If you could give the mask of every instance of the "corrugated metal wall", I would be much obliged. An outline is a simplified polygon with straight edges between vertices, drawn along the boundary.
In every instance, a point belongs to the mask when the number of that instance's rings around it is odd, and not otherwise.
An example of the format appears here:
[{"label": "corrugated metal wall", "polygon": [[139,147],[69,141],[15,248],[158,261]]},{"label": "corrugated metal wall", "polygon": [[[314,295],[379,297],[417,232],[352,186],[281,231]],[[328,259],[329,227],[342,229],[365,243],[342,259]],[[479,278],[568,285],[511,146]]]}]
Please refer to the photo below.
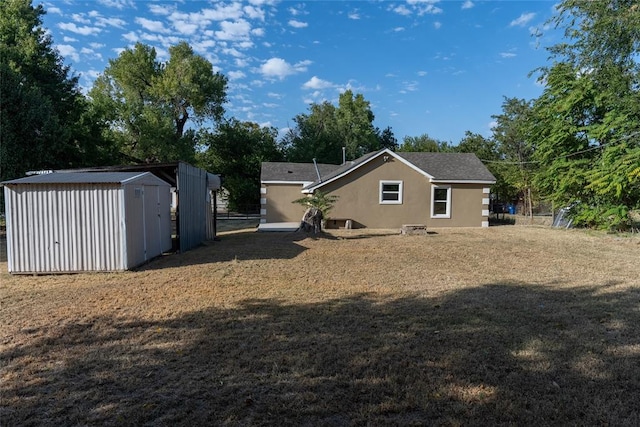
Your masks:
[{"label": "corrugated metal wall", "polygon": [[9,272],[29,273],[79,271],[116,271],[125,269],[125,260],[123,256],[123,247],[124,213],[122,191],[119,185],[98,185],[93,184],[53,185],[26,184],[5,186],[5,198],[7,217],[7,246],[8,268]]},{"label": "corrugated metal wall", "polygon": [[206,213],[209,206],[207,199],[208,190],[207,185],[207,171],[197,168],[186,163],[180,162],[178,166],[177,180],[179,215],[180,252],[184,252],[197,246],[207,239],[206,226],[207,217]]}]

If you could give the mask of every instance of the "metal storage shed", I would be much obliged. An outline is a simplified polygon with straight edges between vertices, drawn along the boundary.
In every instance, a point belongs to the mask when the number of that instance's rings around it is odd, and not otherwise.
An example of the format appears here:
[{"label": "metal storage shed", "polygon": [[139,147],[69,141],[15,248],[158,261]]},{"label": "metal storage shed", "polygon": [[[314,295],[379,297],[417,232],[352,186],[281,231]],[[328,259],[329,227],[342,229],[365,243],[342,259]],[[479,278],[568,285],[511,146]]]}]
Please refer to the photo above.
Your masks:
[{"label": "metal storage shed", "polygon": [[78,169],[58,170],[54,172],[72,173],[85,172],[150,172],[161,179],[169,183],[175,191],[176,201],[175,220],[176,244],[175,249],[184,252],[201,245],[203,241],[215,239],[216,235],[216,221],[215,192],[221,188],[221,180],[219,176],[193,166],[183,161],[169,163],[93,167]]},{"label": "metal storage shed", "polygon": [[54,173],[34,176],[3,182],[4,188],[7,232],[7,259],[9,272],[17,274],[78,272],[85,271],[120,271],[133,268],[171,249],[170,185],[149,172],[96,172],[92,173]]}]

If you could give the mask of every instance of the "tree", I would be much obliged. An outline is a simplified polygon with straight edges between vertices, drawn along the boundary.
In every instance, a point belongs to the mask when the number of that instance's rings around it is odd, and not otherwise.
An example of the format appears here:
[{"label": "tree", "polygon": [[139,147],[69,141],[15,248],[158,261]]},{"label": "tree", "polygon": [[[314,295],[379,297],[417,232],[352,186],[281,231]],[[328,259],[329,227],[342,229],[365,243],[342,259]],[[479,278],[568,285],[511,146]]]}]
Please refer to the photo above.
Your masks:
[{"label": "tree", "polygon": [[316,191],[313,193],[301,198],[297,199],[291,202],[294,203],[299,204],[307,208],[315,208],[322,212],[322,217],[325,219],[329,218],[329,214],[332,209],[339,198],[339,196],[335,195],[331,195],[320,191]]},{"label": "tree", "polygon": [[261,127],[255,123],[239,121],[235,119],[222,121],[214,133],[202,130],[198,136],[201,152],[198,156],[198,162],[200,166],[217,174],[221,174],[223,178],[223,187],[229,191],[229,205],[230,209],[243,212],[252,210],[259,205],[261,163],[267,161],[282,161],[282,155],[276,143],[277,132],[276,128]]},{"label": "tree", "polygon": [[522,195],[527,215],[532,219],[533,213],[533,199],[534,195],[533,180],[537,168],[533,156],[535,146],[530,136],[531,114],[531,102],[521,99],[505,97],[502,107],[502,114],[491,116],[496,120],[496,125],[493,129],[493,139],[497,142],[503,165],[501,174],[508,185],[514,188]]},{"label": "tree", "polygon": [[398,149],[398,151],[405,152],[449,152],[453,150],[449,143],[432,138],[427,134],[423,134],[417,137],[405,136],[403,142]]},{"label": "tree", "polygon": [[342,153],[343,141],[338,129],[335,117],[336,107],[328,102],[324,102],[320,104],[311,104],[309,114],[298,114],[294,119],[296,126],[290,129],[283,139],[282,144],[287,160],[294,162],[310,162],[315,158],[318,162],[338,164],[342,163]]},{"label": "tree", "polygon": [[347,159],[354,159],[366,153],[380,149],[383,141],[382,137],[386,138],[385,143],[393,144],[394,139],[390,129],[382,136],[373,125],[374,116],[369,104],[360,93],[354,96],[353,92],[348,90],[340,95],[338,107],[326,101],[320,104],[312,104],[309,108],[310,112],[306,114],[301,114],[293,118],[296,126],[288,131],[282,142],[282,146],[288,160],[296,162],[309,162],[315,158],[318,162],[338,164],[342,163],[344,146]]},{"label": "tree", "polygon": [[347,90],[339,96],[339,105],[336,111],[336,118],[338,130],[346,150],[346,154],[348,158],[353,159],[360,157],[366,153],[378,150],[380,147],[380,142],[373,124],[375,116],[370,108],[370,103],[364,99],[363,94],[358,94],[354,95],[351,90]]},{"label": "tree", "polygon": [[157,60],[155,48],[140,43],[122,52],[117,59],[110,61],[103,74],[97,78],[90,93],[95,109],[103,114],[103,118],[110,126],[112,136],[127,156],[141,160],[156,161],[194,160],[195,156],[196,132],[185,128],[190,119],[197,125],[201,125],[206,121],[216,122],[222,119],[224,111],[222,104],[226,101],[226,78],[219,73],[213,73],[212,65],[204,58],[195,54],[187,43],[183,42],[169,48],[170,59],[164,64]]},{"label": "tree", "polygon": [[87,119],[84,99],[77,86],[77,77],[70,76],[69,67],[63,65],[63,59],[52,46],[52,39],[42,27],[42,16],[46,13],[41,5],[34,8],[29,0],[5,0],[0,3],[0,108],[0,176],[2,180],[19,177],[29,170],[65,168],[90,165],[107,161],[111,152],[105,141],[97,124]]},{"label": "tree", "polygon": [[376,134],[378,135],[379,145],[381,149],[385,148],[389,149],[393,151],[397,150],[399,146],[398,142],[393,133],[391,127],[388,127],[381,131],[376,127]]},{"label": "tree", "polygon": [[499,201],[510,201],[518,196],[518,189],[512,186],[506,177],[510,168],[502,162],[502,155],[498,146],[495,140],[486,138],[479,134],[466,131],[465,135],[458,145],[453,147],[453,151],[461,153],[474,153],[487,167],[496,178],[496,184],[493,185],[492,192]]},{"label": "tree", "polygon": [[566,41],[552,47],[553,66],[538,69],[546,86],[543,94],[535,103],[537,158],[543,167],[536,180],[546,196],[557,204],[571,204],[575,206],[575,223],[591,226],[620,228],[629,224],[628,211],[640,208],[640,108],[640,65],[637,60],[640,49],[640,8],[636,2],[619,0],[603,2],[586,2],[574,0],[565,0],[558,5],[559,13],[555,20],[556,25],[564,27]]}]

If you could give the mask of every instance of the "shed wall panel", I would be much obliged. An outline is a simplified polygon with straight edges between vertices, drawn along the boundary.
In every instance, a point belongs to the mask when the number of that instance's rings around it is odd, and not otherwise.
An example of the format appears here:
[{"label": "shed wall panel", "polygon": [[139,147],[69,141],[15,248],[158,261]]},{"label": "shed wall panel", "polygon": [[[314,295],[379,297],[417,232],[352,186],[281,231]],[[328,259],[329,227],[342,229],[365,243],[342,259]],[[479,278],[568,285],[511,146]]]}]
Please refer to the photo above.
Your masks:
[{"label": "shed wall panel", "polygon": [[83,271],[115,271],[124,269],[122,228],[120,218],[122,196],[119,186],[98,186],[90,184],[56,185],[38,184],[5,186],[5,194],[7,217],[7,244],[8,268],[10,272],[25,273]]},{"label": "shed wall panel", "polygon": [[179,211],[179,221],[180,251],[184,252],[197,246],[206,240],[206,223],[207,219],[206,210],[210,208],[207,199],[208,190],[207,185],[207,172],[203,170],[181,162],[178,168],[177,180]]}]

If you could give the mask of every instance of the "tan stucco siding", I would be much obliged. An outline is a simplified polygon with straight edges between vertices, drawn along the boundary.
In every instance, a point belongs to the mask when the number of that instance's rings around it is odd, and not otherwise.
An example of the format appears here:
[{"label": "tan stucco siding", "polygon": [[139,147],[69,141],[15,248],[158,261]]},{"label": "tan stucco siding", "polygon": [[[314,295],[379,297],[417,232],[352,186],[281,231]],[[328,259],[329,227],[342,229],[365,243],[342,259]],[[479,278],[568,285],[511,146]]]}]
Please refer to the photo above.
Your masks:
[{"label": "tan stucco siding", "polygon": [[[385,162],[382,155],[343,177],[321,187],[320,191],[338,196],[339,198],[329,216],[330,218],[347,219],[353,220],[353,227],[386,228],[398,228],[405,224],[426,223],[429,213],[429,187],[428,178],[396,159],[390,158]],[[380,181],[402,181],[402,204],[380,204]]]},{"label": "tan stucco siding", "polygon": [[[429,218],[428,223],[428,227],[481,227],[483,221],[487,221],[487,216],[483,216],[483,209],[488,209],[488,205],[483,205],[483,199],[489,195],[483,193],[483,189],[487,185],[475,184],[450,184],[451,192],[451,213],[450,218]],[[431,210],[428,215],[431,217]]]},{"label": "tan stucco siding", "polygon": [[262,190],[261,199],[266,202],[261,205],[262,213],[261,217],[263,221],[268,223],[285,222],[293,222],[300,221],[304,213],[304,207],[298,204],[291,203],[293,201],[299,199],[305,195],[301,192],[303,187],[302,184],[266,184],[262,183]]}]

